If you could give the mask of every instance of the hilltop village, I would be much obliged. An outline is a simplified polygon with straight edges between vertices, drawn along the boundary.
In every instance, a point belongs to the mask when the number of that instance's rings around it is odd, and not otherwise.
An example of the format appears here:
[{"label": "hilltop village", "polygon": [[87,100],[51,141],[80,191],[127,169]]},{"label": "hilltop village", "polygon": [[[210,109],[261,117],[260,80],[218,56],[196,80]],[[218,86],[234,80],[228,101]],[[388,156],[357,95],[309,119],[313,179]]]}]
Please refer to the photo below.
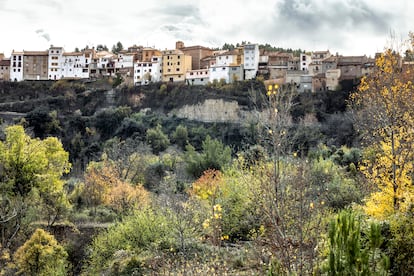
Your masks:
[{"label": "hilltop village", "polygon": [[255,79],[258,75],[269,82],[279,84],[290,83],[295,85],[298,92],[311,92],[333,90],[337,90],[340,81],[348,79],[357,79],[370,73],[374,67],[375,60],[366,56],[343,56],[338,54],[332,54],[329,50],[309,52],[302,52],[298,55],[291,52],[262,49],[258,44],[245,44],[230,50],[215,50],[202,46],[185,46],[182,41],[177,41],[175,49],[167,49],[162,51],[151,47],[133,46],[115,53],[95,48],[87,49],[77,52],[68,52],[62,47],[52,46],[44,51],[13,51],[9,58],[0,53],[0,81],[47,80],[100,78],[111,76],[121,76],[127,83],[135,85],[146,85],[156,82],[184,82],[190,85],[203,85],[216,82],[233,83],[237,81]]}]

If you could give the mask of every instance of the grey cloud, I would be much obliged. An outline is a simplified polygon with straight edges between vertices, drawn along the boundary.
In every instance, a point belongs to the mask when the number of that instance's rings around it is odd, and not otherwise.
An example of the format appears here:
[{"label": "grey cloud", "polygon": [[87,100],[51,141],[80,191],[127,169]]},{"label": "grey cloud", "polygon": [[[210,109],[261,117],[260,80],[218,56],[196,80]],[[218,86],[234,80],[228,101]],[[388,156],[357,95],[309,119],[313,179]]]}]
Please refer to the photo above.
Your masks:
[{"label": "grey cloud", "polygon": [[148,10],[139,11],[137,14],[138,17],[146,17],[150,16],[161,19],[165,22],[171,21],[169,22],[185,21],[192,24],[204,24],[201,15],[199,7],[195,5],[185,4],[181,4],[167,3],[159,7]]},{"label": "grey cloud", "polygon": [[284,22],[283,27],[286,31],[295,30],[303,32],[309,32],[313,34],[317,31],[325,29],[332,30],[333,33],[336,30],[346,28],[352,31],[356,29],[363,29],[380,33],[388,30],[390,23],[396,18],[391,13],[379,10],[375,5],[375,3],[370,5],[366,2],[358,0],[336,1],[331,1],[320,6],[316,1],[310,0],[281,0],[276,6],[279,22]]},{"label": "grey cloud", "polygon": [[50,42],[50,35],[46,33],[44,34],[42,34],[41,37],[45,38],[46,41]]},{"label": "grey cloud", "polygon": [[44,6],[46,6],[54,9],[58,11],[62,11],[62,1],[60,0],[38,0],[38,3]]},{"label": "grey cloud", "polygon": [[172,4],[168,5],[162,6],[154,10],[154,12],[166,15],[169,16],[186,18],[184,17],[193,17],[193,18],[201,20],[199,8],[193,5],[185,4],[187,5],[179,4]]},{"label": "grey cloud", "polygon": [[194,34],[191,29],[187,24],[178,24],[174,25],[163,25],[160,27],[160,31],[163,32],[168,32],[174,37],[177,39],[186,40],[190,40],[192,39]]},{"label": "grey cloud", "polygon": [[180,31],[180,29],[172,25],[165,25],[164,27],[163,25],[161,29],[164,30],[171,32],[175,32]]},{"label": "grey cloud", "polygon": [[45,29],[37,29],[35,32],[41,37],[45,39],[48,42],[50,42],[50,35],[43,30]]}]

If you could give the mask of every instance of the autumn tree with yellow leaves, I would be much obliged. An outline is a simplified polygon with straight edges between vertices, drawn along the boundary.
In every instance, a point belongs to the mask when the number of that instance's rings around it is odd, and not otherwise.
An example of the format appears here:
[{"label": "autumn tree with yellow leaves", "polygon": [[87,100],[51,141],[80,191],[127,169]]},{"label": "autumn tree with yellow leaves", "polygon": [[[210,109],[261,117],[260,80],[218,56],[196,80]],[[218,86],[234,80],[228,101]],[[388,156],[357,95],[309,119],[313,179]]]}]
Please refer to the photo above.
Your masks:
[{"label": "autumn tree with yellow leaves", "polygon": [[374,70],[372,74],[362,78],[358,91],[352,95],[352,102],[355,114],[357,128],[366,143],[365,160],[361,169],[364,174],[378,189],[367,199],[366,210],[368,214],[383,218],[397,211],[404,211],[412,202],[413,189],[412,184],[412,178],[413,170],[412,163],[414,156],[414,110],[412,103],[414,96],[414,86],[413,82],[414,70],[405,64],[400,53],[392,49],[388,49],[377,56]]},{"label": "autumn tree with yellow leaves", "polygon": [[124,214],[141,206],[147,206],[149,202],[149,193],[139,184],[134,185],[122,180],[116,167],[108,161],[103,161],[101,162],[91,162],[88,167],[85,174],[85,183],[83,189],[84,196],[88,205],[93,208],[94,213],[96,216],[96,208],[101,205],[109,207],[118,214]]}]

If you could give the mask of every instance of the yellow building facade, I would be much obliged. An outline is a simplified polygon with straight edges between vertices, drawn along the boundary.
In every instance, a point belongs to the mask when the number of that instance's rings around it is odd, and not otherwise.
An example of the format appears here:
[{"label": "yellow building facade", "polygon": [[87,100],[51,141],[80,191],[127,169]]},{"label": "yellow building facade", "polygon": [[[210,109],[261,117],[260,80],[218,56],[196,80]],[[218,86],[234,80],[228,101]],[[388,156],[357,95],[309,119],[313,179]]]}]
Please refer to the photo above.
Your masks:
[{"label": "yellow building facade", "polygon": [[162,82],[176,82],[185,81],[186,72],[192,70],[192,57],[184,54],[181,50],[166,50],[162,52]]}]

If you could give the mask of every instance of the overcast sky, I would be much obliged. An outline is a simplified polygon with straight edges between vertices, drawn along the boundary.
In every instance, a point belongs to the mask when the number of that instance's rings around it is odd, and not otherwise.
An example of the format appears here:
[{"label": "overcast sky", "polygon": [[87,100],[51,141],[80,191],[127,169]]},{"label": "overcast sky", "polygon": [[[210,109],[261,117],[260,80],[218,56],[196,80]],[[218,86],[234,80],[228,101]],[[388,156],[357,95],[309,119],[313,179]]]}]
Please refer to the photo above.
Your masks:
[{"label": "overcast sky", "polygon": [[12,50],[46,50],[51,44],[64,47],[66,51],[72,51],[77,47],[93,46],[104,44],[111,48],[118,40],[126,47],[133,45],[154,46],[159,49],[174,49],[176,40],[183,40],[186,46],[201,45],[212,47],[221,47],[225,42],[234,44],[244,41],[255,43],[268,43],[276,46],[295,49],[300,48],[308,51],[329,49],[333,53],[339,52],[344,55],[372,55],[376,52],[383,50],[392,31],[399,40],[408,38],[408,31],[414,31],[414,1],[410,0],[227,0],[183,0],[179,1],[163,0],[136,1],[130,0],[0,0],[0,20],[1,28],[0,51],[9,56]]}]

